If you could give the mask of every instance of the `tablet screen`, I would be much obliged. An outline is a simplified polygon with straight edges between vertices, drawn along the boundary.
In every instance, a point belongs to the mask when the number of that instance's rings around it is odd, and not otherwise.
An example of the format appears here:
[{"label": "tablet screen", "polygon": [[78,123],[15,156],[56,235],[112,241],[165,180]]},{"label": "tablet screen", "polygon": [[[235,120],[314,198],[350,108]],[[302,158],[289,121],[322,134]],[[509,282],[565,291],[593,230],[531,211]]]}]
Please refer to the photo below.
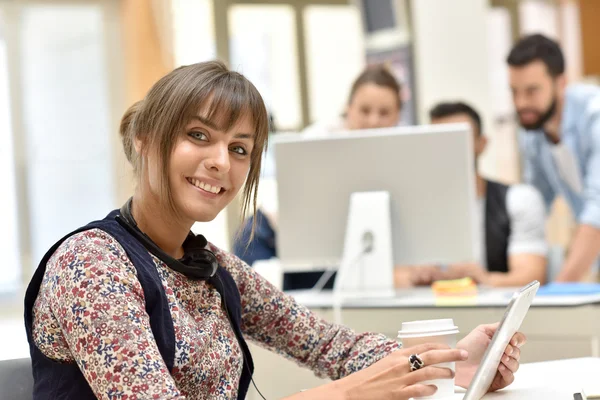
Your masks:
[{"label": "tablet screen", "polygon": [[540,285],[538,281],[534,281],[516,292],[513,296],[498,327],[474,377],[469,388],[464,396],[463,400],[480,400],[487,392],[495,376],[505,349],[513,335],[517,332],[528,311],[531,304]]}]

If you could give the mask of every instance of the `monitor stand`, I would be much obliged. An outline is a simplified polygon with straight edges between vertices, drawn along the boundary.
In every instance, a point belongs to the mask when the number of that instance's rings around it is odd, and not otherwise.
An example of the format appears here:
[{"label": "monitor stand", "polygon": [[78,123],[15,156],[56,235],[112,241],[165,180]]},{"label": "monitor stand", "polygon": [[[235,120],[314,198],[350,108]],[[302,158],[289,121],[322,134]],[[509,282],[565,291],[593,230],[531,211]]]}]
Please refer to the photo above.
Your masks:
[{"label": "monitor stand", "polygon": [[393,266],[390,194],[386,191],[378,192],[358,192],[351,194],[348,215],[342,259],[334,285],[334,295],[339,298],[372,298],[391,297],[395,296]]}]

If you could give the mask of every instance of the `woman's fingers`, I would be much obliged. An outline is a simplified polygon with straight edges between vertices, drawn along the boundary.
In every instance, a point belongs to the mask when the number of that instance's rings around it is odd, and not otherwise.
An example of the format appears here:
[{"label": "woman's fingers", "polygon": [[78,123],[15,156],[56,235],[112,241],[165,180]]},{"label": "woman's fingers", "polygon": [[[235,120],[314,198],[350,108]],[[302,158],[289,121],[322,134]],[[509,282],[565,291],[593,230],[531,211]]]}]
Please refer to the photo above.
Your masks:
[{"label": "woman's fingers", "polygon": [[504,355],[502,358],[500,366],[504,365],[510,372],[515,373],[516,373],[519,368],[519,362],[515,359],[511,357]]},{"label": "woman's fingers", "polygon": [[455,374],[451,369],[438,367],[434,366],[429,366],[410,373],[403,377],[404,384],[407,386],[413,385],[424,381],[442,379],[450,379],[454,378]]},{"label": "woman's fingers", "polygon": [[419,355],[423,362],[425,366],[431,366],[443,363],[463,361],[467,360],[468,356],[468,352],[464,350],[454,349],[449,350],[431,350],[426,352]]},{"label": "woman's fingers", "polygon": [[420,397],[431,396],[437,392],[437,386],[431,385],[415,384],[417,385],[412,385],[404,388],[394,393],[394,399],[418,398]]},{"label": "woman's fingers", "polygon": [[503,382],[500,383],[500,388],[505,387],[513,383],[514,381],[514,376],[513,372],[512,372],[501,363],[498,369],[499,372],[502,378]]},{"label": "woman's fingers", "polygon": [[510,343],[514,346],[519,348],[523,346],[526,342],[527,340],[525,335],[521,332],[516,332],[511,339]]},{"label": "woman's fingers", "polygon": [[509,344],[505,350],[505,355],[515,359],[515,360],[519,361],[520,359],[520,355],[521,351],[518,347],[514,347],[510,345]]},{"label": "woman's fingers", "polygon": [[468,352],[461,349],[450,349],[447,345],[438,343],[428,343],[420,345],[404,350],[402,353],[398,352],[398,357],[396,358],[394,367],[402,375],[409,373],[413,374],[418,371],[411,372],[409,360],[410,355],[418,355],[423,362],[424,367],[430,367],[438,364],[464,361],[468,359]]}]

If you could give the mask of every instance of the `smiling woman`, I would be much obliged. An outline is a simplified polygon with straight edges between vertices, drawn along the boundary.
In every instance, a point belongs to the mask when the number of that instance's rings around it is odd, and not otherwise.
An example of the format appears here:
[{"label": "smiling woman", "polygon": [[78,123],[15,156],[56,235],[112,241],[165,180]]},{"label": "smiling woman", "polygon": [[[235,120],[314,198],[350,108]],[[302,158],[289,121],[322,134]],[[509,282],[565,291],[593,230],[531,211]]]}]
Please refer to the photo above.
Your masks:
[{"label": "smiling woman", "polygon": [[[246,337],[294,360],[318,374],[338,381],[291,397],[295,399],[347,398],[351,391],[360,398],[408,399],[434,393],[437,389],[420,381],[453,377],[451,370],[430,366],[445,362],[456,362],[457,382],[468,384],[496,327],[477,329],[453,349],[433,344],[399,350],[396,342],[376,333],[359,333],[323,320],[272,286],[238,258],[214,246],[203,237],[189,232],[193,222],[213,220],[244,186],[244,208],[249,208],[257,187],[262,154],[267,138],[267,115],[261,96],[250,82],[218,61],[180,67],[157,82],[144,99],[125,113],[121,127],[124,148],[139,180],[134,194],[124,207],[71,233],[52,246],[41,261],[28,288],[25,300],[25,323],[33,365],[34,399],[139,399],[143,398],[186,399],[244,399],[251,381],[253,364]],[[518,366],[519,349],[508,345],[509,360],[500,367],[492,388],[497,389],[509,385]],[[419,354],[426,365],[411,373],[409,356]],[[519,333],[511,344],[525,342]],[[467,360],[467,351],[475,355]]]},{"label": "smiling woman", "polygon": [[[134,110],[125,114],[132,120],[122,132],[124,147],[142,186],[152,183],[151,192],[167,201],[170,212],[194,213],[184,194],[178,191],[183,183],[182,178],[196,179],[222,188],[218,204],[227,204],[233,199],[243,184],[247,173],[248,177],[244,193],[243,207],[246,212],[257,189],[262,153],[268,133],[268,120],[265,107],[261,97],[252,84],[239,74],[228,71],[220,63],[209,63],[200,68],[191,69],[187,67],[178,68],[154,86],[143,101],[132,106]],[[140,173],[140,154],[147,154],[151,165],[157,167],[151,169],[145,182]],[[214,215],[179,215],[179,217],[202,222],[213,220],[219,210],[214,209]],[[198,172],[189,168],[198,168],[201,160],[211,165],[205,166],[212,176],[195,176]],[[234,155],[230,160],[229,151]]]}]

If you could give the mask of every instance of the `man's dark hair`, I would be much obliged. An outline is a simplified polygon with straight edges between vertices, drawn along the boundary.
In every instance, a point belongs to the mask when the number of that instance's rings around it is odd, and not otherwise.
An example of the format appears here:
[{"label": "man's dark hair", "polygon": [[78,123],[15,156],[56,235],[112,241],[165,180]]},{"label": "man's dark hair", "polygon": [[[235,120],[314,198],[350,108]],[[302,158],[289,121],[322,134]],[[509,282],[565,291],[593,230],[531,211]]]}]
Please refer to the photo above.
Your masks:
[{"label": "man's dark hair", "polygon": [[480,136],[483,131],[483,127],[482,123],[481,118],[478,112],[473,108],[467,104],[462,102],[444,102],[438,104],[431,109],[429,114],[431,120],[436,119],[448,117],[460,114],[465,114],[469,116],[473,121],[477,129],[477,135]]},{"label": "man's dark hair", "polygon": [[536,61],[542,61],[546,66],[549,74],[554,78],[564,73],[565,69],[565,60],[561,48],[557,42],[541,34],[534,34],[521,38],[518,42],[512,49],[507,58],[508,65],[515,67],[521,67]]}]

